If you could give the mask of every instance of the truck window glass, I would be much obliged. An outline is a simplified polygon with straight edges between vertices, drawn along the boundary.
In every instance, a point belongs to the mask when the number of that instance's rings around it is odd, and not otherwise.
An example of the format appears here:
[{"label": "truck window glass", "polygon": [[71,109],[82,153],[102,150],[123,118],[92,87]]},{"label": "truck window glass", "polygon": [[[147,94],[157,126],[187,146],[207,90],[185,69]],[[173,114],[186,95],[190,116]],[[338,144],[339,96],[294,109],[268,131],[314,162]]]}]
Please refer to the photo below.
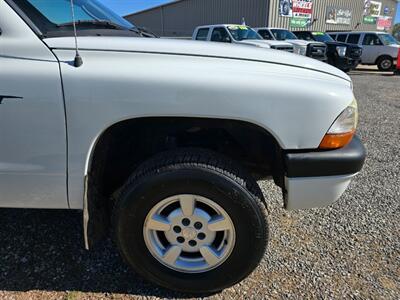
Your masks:
[{"label": "truck window glass", "polygon": [[366,34],[363,41],[363,45],[370,46],[375,46],[382,45],[382,43],[379,38],[376,34]]},{"label": "truck window glass", "polygon": [[235,26],[237,25],[233,26],[229,26],[228,29],[233,38],[237,41],[250,40],[261,40],[262,38],[256,31],[249,27],[247,26],[241,25]]},{"label": "truck window glass", "polygon": [[209,28],[201,28],[200,30],[199,28],[196,38],[196,40],[206,41],[208,36],[209,30]]},{"label": "truck window glass", "polygon": [[217,27],[219,28],[215,28],[212,33],[211,41],[218,42],[231,42],[230,38],[225,28],[221,27]]},{"label": "truck window glass", "polygon": [[347,43],[354,44],[358,44],[360,39],[360,36],[362,35],[358,34],[350,34],[347,40]]},{"label": "truck window glass", "polygon": [[[72,31],[71,23],[72,19],[71,13],[70,0],[12,0],[41,31],[45,35],[50,32],[53,36],[61,35],[61,32]],[[74,6],[75,18],[77,22],[77,29],[81,30],[105,28],[111,28],[114,23],[113,30],[128,30],[134,28],[134,25],[112,11],[96,0],[74,0]],[[110,22],[109,26],[103,22]]]},{"label": "truck window glass", "polygon": [[297,38],[291,31],[282,29],[273,29],[271,30],[277,41],[278,40],[282,40],[280,41],[289,40],[296,40]]},{"label": "truck window glass", "polygon": [[389,34],[384,34],[384,33],[382,34],[378,34],[378,37],[379,35],[381,41],[386,45],[398,45],[400,44],[393,36]]},{"label": "truck window glass", "polygon": [[267,30],[261,29],[263,30],[259,30],[258,33],[264,38],[262,39],[269,40],[273,40],[273,38],[270,32]]},{"label": "truck window glass", "polygon": [[345,42],[347,37],[347,35],[345,34],[340,34],[338,35],[336,40],[340,42]]}]

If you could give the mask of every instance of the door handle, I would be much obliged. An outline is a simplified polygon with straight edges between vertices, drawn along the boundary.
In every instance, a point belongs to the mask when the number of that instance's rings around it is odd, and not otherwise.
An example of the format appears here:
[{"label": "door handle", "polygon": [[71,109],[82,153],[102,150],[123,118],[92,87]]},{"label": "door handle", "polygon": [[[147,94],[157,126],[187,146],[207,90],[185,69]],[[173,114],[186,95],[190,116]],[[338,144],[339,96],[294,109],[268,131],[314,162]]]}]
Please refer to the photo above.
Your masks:
[{"label": "door handle", "polygon": [[3,102],[3,100],[7,99],[11,99],[16,100],[23,99],[23,97],[14,96],[0,95],[0,104],[4,103]]}]

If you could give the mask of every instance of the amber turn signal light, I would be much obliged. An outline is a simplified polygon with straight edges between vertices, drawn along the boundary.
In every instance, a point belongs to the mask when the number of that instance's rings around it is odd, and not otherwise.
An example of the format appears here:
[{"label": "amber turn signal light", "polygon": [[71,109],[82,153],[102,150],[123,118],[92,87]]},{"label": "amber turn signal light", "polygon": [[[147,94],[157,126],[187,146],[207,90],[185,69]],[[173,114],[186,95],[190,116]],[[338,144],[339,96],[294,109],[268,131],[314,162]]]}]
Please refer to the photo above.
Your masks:
[{"label": "amber turn signal light", "polygon": [[321,143],[319,147],[321,149],[336,149],[341,148],[349,144],[353,138],[355,133],[355,130],[352,131],[347,133],[339,134],[326,134]]}]

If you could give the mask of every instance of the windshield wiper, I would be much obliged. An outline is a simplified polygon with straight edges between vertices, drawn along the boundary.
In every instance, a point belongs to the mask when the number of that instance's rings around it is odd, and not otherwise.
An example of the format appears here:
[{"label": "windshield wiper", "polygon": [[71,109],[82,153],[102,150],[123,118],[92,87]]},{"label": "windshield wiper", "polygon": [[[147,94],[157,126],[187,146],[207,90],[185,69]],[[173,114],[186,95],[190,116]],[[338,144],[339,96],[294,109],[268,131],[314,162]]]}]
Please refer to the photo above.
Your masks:
[{"label": "windshield wiper", "polygon": [[[79,25],[88,26],[93,26],[111,29],[122,30],[130,31],[135,33],[143,37],[155,37],[155,38],[159,37],[149,30],[144,28],[136,27],[128,28],[110,21],[104,20],[80,20],[75,23],[78,28]],[[58,24],[57,27],[68,27],[73,26],[73,22],[68,22],[66,23]]]},{"label": "windshield wiper", "polygon": [[[159,37],[150,31],[144,28],[136,27],[128,28],[112,22],[111,21],[103,20],[80,20],[75,22],[76,26],[82,25],[85,26],[93,26],[111,29],[122,30],[130,31],[144,37]],[[58,24],[57,27],[68,27],[73,26],[73,22],[68,22],[66,23]]]},{"label": "windshield wiper", "polygon": [[[128,30],[130,29],[117,24],[110,21],[104,20],[79,20],[75,22],[76,26],[77,26],[81,25],[101,27],[105,28],[123,30]],[[57,27],[66,27],[73,26],[73,22],[68,22],[66,23],[58,24]]]}]

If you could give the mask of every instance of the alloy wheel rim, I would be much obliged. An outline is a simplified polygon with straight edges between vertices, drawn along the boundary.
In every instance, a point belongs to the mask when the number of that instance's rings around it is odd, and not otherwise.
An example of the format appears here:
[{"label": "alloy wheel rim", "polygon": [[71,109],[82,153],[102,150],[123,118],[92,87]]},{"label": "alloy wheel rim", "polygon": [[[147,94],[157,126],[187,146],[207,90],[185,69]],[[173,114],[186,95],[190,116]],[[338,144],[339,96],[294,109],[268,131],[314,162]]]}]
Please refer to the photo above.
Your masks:
[{"label": "alloy wheel rim", "polygon": [[383,63],[381,64],[384,69],[389,69],[391,66],[391,61],[387,59],[381,62]]},{"label": "alloy wheel rim", "polygon": [[173,270],[186,273],[200,273],[209,271],[221,265],[231,254],[235,244],[235,229],[232,221],[228,214],[223,208],[213,201],[207,198],[200,196],[187,194],[185,195],[178,195],[167,198],[161,201],[151,209],[146,218],[144,223],[143,232],[145,243],[150,253],[162,264]]}]

